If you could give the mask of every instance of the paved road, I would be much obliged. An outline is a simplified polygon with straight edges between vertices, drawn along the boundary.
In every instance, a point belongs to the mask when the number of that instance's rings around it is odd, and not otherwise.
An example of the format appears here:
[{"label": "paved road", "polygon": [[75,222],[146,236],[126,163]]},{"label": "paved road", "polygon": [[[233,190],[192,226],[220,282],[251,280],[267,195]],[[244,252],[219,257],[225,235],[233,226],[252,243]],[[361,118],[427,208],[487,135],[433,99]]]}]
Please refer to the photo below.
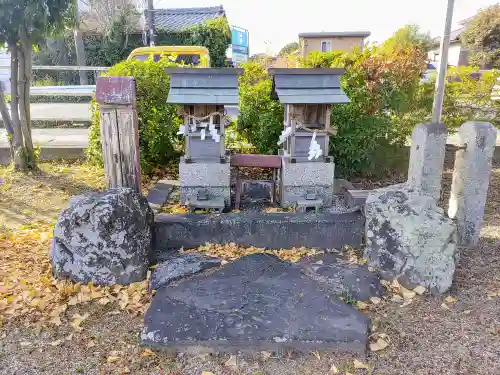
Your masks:
[{"label": "paved road", "polygon": [[[42,147],[65,147],[84,148],[88,147],[89,129],[51,129],[32,129],[32,138],[35,145]],[[9,145],[5,129],[0,129],[0,148],[4,148],[9,147]]]},{"label": "paved road", "polygon": [[77,121],[87,122],[91,120],[90,103],[35,103],[31,105],[31,116],[32,120],[57,121]]}]

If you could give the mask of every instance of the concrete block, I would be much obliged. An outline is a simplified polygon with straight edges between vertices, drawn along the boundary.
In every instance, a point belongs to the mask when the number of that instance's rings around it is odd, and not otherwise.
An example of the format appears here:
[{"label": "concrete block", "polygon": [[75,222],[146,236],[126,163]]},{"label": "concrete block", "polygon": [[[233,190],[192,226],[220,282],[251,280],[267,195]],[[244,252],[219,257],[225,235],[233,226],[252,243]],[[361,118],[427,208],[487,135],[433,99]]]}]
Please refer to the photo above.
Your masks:
[{"label": "concrete block", "polygon": [[332,205],[332,198],[334,191],[334,170],[335,166],[333,162],[326,163],[324,162],[310,162],[290,163],[289,158],[283,158],[281,174],[281,203],[282,207],[290,207],[295,206],[298,200],[304,198],[308,192],[312,192],[316,194],[318,198],[323,200],[325,207]]},{"label": "concrete block", "polygon": [[447,130],[445,124],[418,124],[413,131],[412,135],[410,157],[408,175],[408,181],[409,185],[419,190],[424,194],[433,197],[437,202],[440,197],[442,175],[445,155],[445,148],[447,136]]},{"label": "concrete block", "polygon": [[372,190],[347,190],[344,194],[344,200],[346,204],[349,208],[353,208],[357,206],[362,207],[365,203],[368,196]]},{"label": "concrete block", "polygon": [[179,167],[180,193],[181,203],[185,203],[189,196],[196,196],[198,189],[206,188],[211,196],[224,198],[226,205],[230,204],[230,163],[221,163],[217,160],[212,162],[208,161],[207,162],[185,163],[182,158]]},{"label": "concrete block", "polygon": [[495,127],[491,123],[483,122],[466,122],[460,128],[458,133],[461,145],[466,145],[466,149],[459,149],[456,154],[455,165],[450,197],[448,214],[450,218],[456,219],[458,228],[458,245],[472,247],[477,246],[482,225],[487,195],[492,168],[492,159],[494,154],[497,134]]}]

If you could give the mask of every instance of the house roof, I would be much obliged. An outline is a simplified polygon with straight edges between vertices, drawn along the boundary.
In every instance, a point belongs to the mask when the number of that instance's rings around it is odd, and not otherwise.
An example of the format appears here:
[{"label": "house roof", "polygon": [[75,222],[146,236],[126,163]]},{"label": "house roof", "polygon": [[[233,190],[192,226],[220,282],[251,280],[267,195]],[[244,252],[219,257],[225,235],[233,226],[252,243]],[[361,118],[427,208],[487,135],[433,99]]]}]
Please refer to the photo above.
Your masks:
[{"label": "house roof", "polygon": [[286,68],[282,69],[270,69],[269,72],[273,77],[271,99],[278,99],[283,104],[340,104],[349,103],[350,100],[341,88],[340,79],[344,72],[344,69],[319,69],[297,68]]},{"label": "house roof", "polygon": [[[450,34],[450,43],[457,42],[459,42],[461,34],[466,30],[466,27],[463,27],[456,30],[453,30]],[[441,37],[437,37],[433,39],[433,42],[437,44],[441,42]]]},{"label": "house roof", "polygon": [[366,31],[344,31],[340,32],[309,32],[301,33],[299,34],[299,38],[314,38],[327,37],[325,38],[332,37],[361,37],[365,38],[370,36],[372,32]]},{"label": "house roof", "polygon": [[164,70],[171,76],[170,87],[167,102],[175,104],[238,104],[238,75],[243,73],[243,69],[223,68],[168,68]]},{"label": "house roof", "polygon": [[222,5],[221,6],[209,7],[187,8],[165,9],[158,9],[154,11],[156,28],[171,31],[179,31],[185,28],[198,25],[208,20],[215,19],[219,17],[225,17],[225,12]]}]

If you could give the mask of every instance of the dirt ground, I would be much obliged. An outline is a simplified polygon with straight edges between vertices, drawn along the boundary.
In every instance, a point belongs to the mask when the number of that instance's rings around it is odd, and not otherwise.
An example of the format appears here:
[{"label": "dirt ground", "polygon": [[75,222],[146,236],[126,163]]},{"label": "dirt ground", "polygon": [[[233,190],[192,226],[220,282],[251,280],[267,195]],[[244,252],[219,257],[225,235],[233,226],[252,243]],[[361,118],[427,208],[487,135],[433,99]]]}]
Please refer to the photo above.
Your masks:
[{"label": "dirt ground", "polygon": [[[254,375],[336,374],[419,375],[441,374],[494,375],[500,373],[500,165],[494,168],[480,245],[478,249],[463,251],[452,290],[441,297],[421,296],[405,307],[389,299],[377,304],[370,304],[364,311],[372,317],[374,331],[388,335],[390,344],[387,348],[361,356],[348,356],[327,352],[302,353],[288,352],[278,354],[262,352],[249,356],[222,354],[209,355],[201,352],[193,354],[150,351],[139,346],[142,315],[148,301],[143,285],[123,290],[99,289],[91,286],[78,288],[52,281],[47,257],[51,223],[70,195],[102,187],[102,171],[74,165],[43,165],[44,175],[26,177],[0,169],[0,218],[5,232],[0,238],[0,375],[68,374],[211,375],[249,374]],[[447,172],[444,181],[445,190],[449,190],[451,175]],[[17,303],[15,311],[6,307],[10,303]],[[54,318],[54,311],[60,311],[60,321]],[[40,305],[45,298],[49,307]]]}]

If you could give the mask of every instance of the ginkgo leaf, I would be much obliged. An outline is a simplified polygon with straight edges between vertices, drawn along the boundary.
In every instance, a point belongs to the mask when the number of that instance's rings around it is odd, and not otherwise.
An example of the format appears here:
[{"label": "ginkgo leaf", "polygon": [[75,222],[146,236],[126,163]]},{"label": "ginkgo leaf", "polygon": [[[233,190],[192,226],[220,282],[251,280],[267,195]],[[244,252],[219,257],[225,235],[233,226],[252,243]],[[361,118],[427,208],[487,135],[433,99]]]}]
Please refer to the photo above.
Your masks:
[{"label": "ginkgo leaf", "polygon": [[336,375],[340,373],[340,372],[337,367],[333,364],[332,364],[330,368],[330,370],[331,374]]},{"label": "ginkgo leaf", "polygon": [[425,293],[426,289],[424,286],[418,286],[412,290],[416,293],[416,294],[421,295]]},{"label": "ginkgo leaf", "polygon": [[358,310],[363,310],[367,308],[368,308],[368,304],[362,301],[357,301],[356,304],[356,308],[357,306]]},{"label": "ginkgo leaf", "polygon": [[365,364],[356,359],[355,358],[353,362],[355,369],[369,369],[369,367]]},{"label": "ginkgo leaf", "polygon": [[110,302],[112,301],[108,298],[106,297],[102,297],[104,298],[99,299],[98,303],[101,305],[105,305],[109,303]]},{"label": "ginkgo leaf", "polygon": [[415,297],[416,296],[416,292],[411,290],[409,290],[403,287],[400,288],[400,293],[403,298],[406,299],[411,299]]},{"label": "ginkgo leaf", "polygon": [[370,350],[374,352],[385,349],[389,344],[387,341],[382,338],[378,338],[377,341],[370,343],[369,346]]},{"label": "ginkgo leaf", "polygon": [[131,373],[129,368],[128,367],[124,367],[121,371],[121,374],[129,374]]},{"label": "ginkgo leaf", "polygon": [[376,305],[380,303],[381,302],[381,298],[377,297],[371,297],[370,300],[372,303]]},{"label": "ginkgo leaf", "polygon": [[207,371],[202,371],[202,374],[200,375],[216,375],[214,373]]},{"label": "ginkgo leaf", "polygon": [[107,363],[114,363],[120,360],[122,358],[119,356],[109,356],[107,359]]},{"label": "ginkgo leaf", "polygon": [[87,319],[89,315],[90,314],[86,313],[83,316],[77,313],[73,315],[73,320],[70,325],[75,330],[79,332],[80,332],[84,329],[81,326],[82,322]]},{"label": "ginkgo leaf", "polygon": [[55,316],[48,322],[57,326],[60,326],[62,323],[60,316]]},{"label": "ginkgo leaf", "polygon": [[93,340],[89,340],[86,345],[88,347],[86,348],[91,348],[96,346],[96,344]]},{"label": "ginkgo leaf", "polygon": [[225,366],[230,367],[237,367],[237,357],[235,355],[231,355],[229,359],[224,363]]},{"label": "ginkgo leaf", "polygon": [[57,340],[50,342],[50,345],[53,346],[57,346],[61,344],[62,342],[62,340],[60,339],[58,340]]},{"label": "ginkgo leaf", "polygon": [[393,302],[397,302],[398,303],[403,302],[403,297],[397,294],[394,294],[391,298],[391,299]]},{"label": "ginkgo leaf", "polygon": [[147,348],[148,349],[146,349],[142,352],[141,356],[145,357],[149,357],[154,355],[154,352],[152,350]]},{"label": "ginkgo leaf", "polygon": [[441,305],[441,309],[442,308],[446,310],[449,310],[450,308],[447,304],[443,302]]},{"label": "ginkgo leaf", "polygon": [[445,298],[445,301],[448,303],[454,303],[458,300],[457,299],[451,296],[449,296]]}]

